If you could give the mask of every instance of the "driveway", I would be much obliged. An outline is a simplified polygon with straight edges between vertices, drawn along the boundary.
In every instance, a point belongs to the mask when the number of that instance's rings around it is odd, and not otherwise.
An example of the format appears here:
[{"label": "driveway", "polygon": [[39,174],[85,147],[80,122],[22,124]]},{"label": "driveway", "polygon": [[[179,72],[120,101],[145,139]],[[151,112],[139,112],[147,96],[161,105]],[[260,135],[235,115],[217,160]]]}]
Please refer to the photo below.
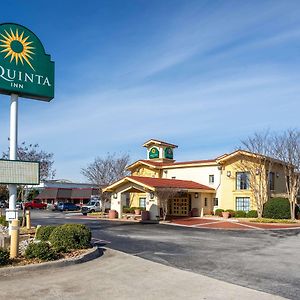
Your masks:
[{"label": "driveway", "polygon": [[92,230],[94,239],[101,245],[156,262],[169,266],[199,274],[206,275],[213,278],[292,299],[299,299],[300,291],[300,262],[299,258],[300,248],[299,229],[277,231],[273,230],[238,230],[213,230],[202,228],[194,228],[166,225],[129,223],[76,219],[76,215],[67,217],[63,214],[47,212],[33,212],[33,224],[86,223]]},{"label": "driveway", "polygon": [[55,269],[36,270],[29,275],[26,271],[15,274],[6,274],[0,268],[0,299],[22,299],[26,300],[43,299],[83,299],[115,299],[130,300],[135,298],[145,300],[157,299],[172,300],[179,300],[184,298],[193,300],[206,299],[220,300],[227,299],[238,299],[248,300],[257,299],[264,300],[283,299],[261,292],[216,280],[205,276],[172,268],[117,251],[107,250],[102,257],[86,263]]}]

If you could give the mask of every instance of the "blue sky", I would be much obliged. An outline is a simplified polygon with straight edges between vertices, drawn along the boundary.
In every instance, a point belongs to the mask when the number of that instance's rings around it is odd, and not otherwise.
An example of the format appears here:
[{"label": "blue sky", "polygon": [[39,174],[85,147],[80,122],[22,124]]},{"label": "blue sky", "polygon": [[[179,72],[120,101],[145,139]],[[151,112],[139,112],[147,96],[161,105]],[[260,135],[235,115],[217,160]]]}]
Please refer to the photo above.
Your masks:
[{"label": "blue sky", "polygon": [[[41,148],[54,153],[57,178],[85,181],[79,171],[97,156],[105,156],[108,152],[129,153],[132,161],[146,157],[146,151],[140,145],[152,137],[180,145],[174,154],[177,161],[212,158],[236,148],[242,140],[256,131],[267,129],[278,131],[289,128],[299,127],[300,95],[300,1],[201,1],[153,0],[61,1],[51,0],[47,7],[40,1],[6,1],[1,4],[2,22],[13,22],[21,24],[35,32],[56,64],[56,98],[50,103],[21,99],[19,107],[19,142],[40,143]],[[0,95],[0,146],[2,151],[8,148],[9,120],[9,96]]]}]

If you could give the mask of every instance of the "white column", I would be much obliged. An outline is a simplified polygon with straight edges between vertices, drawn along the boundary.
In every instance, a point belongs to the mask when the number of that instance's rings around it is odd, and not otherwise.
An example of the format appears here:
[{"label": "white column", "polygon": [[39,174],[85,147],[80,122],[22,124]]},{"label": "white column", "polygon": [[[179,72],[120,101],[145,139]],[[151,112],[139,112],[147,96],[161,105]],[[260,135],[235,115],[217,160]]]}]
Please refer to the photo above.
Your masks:
[{"label": "white column", "polygon": [[160,212],[158,205],[158,200],[156,196],[155,195],[152,199],[150,195],[152,193],[148,192],[146,195],[146,210],[148,210],[150,215],[150,220],[155,220],[159,219],[159,210]]},{"label": "white column", "polygon": [[[18,95],[14,94],[11,95],[10,116],[10,148],[9,159],[12,160],[17,160],[17,150],[18,128]],[[9,193],[9,210],[15,210],[16,208],[17,192],[17,185],[15,184],[10,184],[8,185]]]},{"label": "white column", "polygon": [[117,193],[114,192],[111,197],[111,208],[112,210],[116,210],[118,213],[118,218],[121,218],[122,216],[122,193],[119,192]]}]

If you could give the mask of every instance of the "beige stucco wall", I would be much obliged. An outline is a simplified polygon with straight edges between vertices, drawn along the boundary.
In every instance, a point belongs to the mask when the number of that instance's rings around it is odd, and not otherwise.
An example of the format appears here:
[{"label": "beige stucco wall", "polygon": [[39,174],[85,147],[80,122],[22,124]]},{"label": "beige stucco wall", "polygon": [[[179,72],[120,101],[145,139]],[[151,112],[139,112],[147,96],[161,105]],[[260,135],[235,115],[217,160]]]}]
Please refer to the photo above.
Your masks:
[{"label": "beige stucco wall", "polygon": [[159,170],[156,170],[149,167],[143,166],[142,167],[138,167],[134,170],[132,170],[132,176],[152,177],[158,178],[160,177],[160,173]]},{"label": "beige stucco wall", "polygon": [[[220,188],[218,192],[219,197],[219,208],[226,209],[231,209],[236,210],[236,197],[250,197],[250,209],[257,209],[256,203],[251,190],[236,190],[236,173],[242,171],[240,167],[241,163],[239,160],[247,158],[236,156],[224,164],[221,173],[221,181]],[[285,188],[285,178],[282,166],[274,163],[270,171],[275,173],[275,178],[274,183],[275,189],[272,193],[273,196],[284,193],[286,189]],[[226,176],[228,171],[231,171],[231,177]],[[251,166],[252,168],[254,163],[253,160],[250,160]]]}]

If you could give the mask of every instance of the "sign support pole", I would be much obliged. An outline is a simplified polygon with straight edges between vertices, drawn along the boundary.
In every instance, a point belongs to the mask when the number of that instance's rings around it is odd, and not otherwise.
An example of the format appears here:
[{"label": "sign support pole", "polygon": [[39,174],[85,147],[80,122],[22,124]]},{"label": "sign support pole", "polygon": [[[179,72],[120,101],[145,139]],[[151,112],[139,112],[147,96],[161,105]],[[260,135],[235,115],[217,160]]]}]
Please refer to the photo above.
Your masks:
[{"label": "sign support pole", "polygon": [[[17,151],[18,129],[18,95],[16,94],[11,94],[10,116],[10,148],[9,159],[12,160],[17,160]],[[14,211],[16,210],[17,190],[17,185],[15,184],[10,184],[8,185],[9,195],[9,211]]]}]

